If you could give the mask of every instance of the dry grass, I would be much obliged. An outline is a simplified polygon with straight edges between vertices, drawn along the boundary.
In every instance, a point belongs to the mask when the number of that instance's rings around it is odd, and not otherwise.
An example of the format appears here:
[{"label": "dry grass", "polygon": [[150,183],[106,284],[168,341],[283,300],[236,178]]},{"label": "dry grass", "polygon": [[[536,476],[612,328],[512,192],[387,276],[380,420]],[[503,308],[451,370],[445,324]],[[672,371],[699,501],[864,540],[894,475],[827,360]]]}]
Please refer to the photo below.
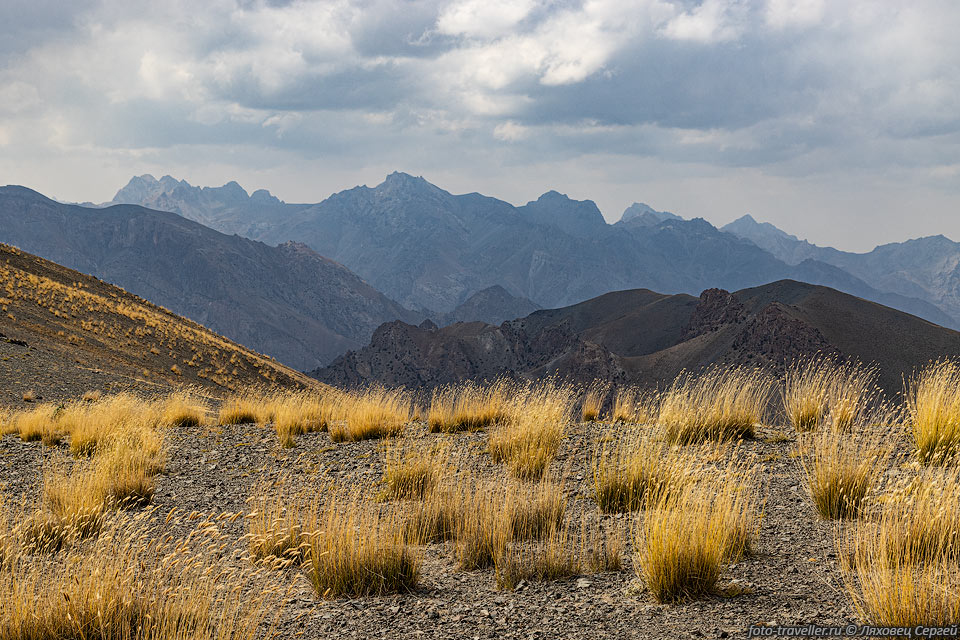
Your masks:
[{"label": "dry grass", "polygon": [[416,443],[408,444],[401,442],[387,443],[385,448],[383,481],[387,497],[400,499],[421,498],[436,485],[446,475],[448,467],[448,449],[442,445],[426,448]]},{"label": "dry grass", "polygon": [[494,567],[496,584],[500,589],[513,590],[521,580],[542,582],[555,580],[579,574],[580,564],[576,549],[566,526],[558,526],[552,528],[541,543],[515,544],[508,547],[495,557]]},{"label": "dry grass", "polygon": [[217,421],[221,425],[230,425],[268,423],[272,418],[272,414],[262,393],[250,390],[229,395],[221,404]]},{"label": "dry grass", "polygon": [[613,408],[613,421],[626,424],[650,424],[656,420],[659,412],[659,397],[657,393],[632,386],[620,387],[614,395]]},{"label": "dry grass", "polygon": [[469,382],[443,387],[433,391],[427,417],[428,427],[432,433],[452,433],[461,431],[481,429],[496,424],[510,421],[511,396],[516,393],[515,384],[502,378],[489,385],[481,385]]},{"label": "dry grass", "polygon": [[735,367],[724,371],[715,367],[698,376],[680,375],[662,396],[658,421],[664,437],[669,443],[686,444],[709,440],[726,441],[755,436],[755,425],[762,420],[772,386],[772,379],[760,370]]},{"label": "dry grass", "polygon": [[929,365],[911,379],[907,392],[907,403],[917,456],[922,463],[942,463],[952,461],[960,450],[960,363],[954,360],[944,360]]},{"label": "dry grass", "polygon": [[650,433],[637,430],[615,438],[611,435],[602,439],[598,446],[592,462],[594,498],[603,513],[625,512],[638,510],[648,503],[655,503],[665,495],[680,491],[691,483],[701,466],[696,457],[653,437]]},{"label": "dry grass", "polygon": [[829,411],[836,367],[833,361],[823,356],[819,356],[799,361],[788,368],[785,375],[782,399],[787,419],[794,429],[801,432],[817,429],[824,421]]},{"label": "dry grass", "polygon": [[29,410],[12,414],[7,420],[8,427],[4,430],[11,433],[18,433],[21,439],[26,442],[41,441],[46,445],[51,446],[58,444],[62,439],[64,434],[62,428],[58,426],[58,409],[52,404],[43,404]]},{"label": "dry grass", "polygon": [[309,536],[305,564],[307,575],[317,594],[324,598],[348,596],[358,597],[408,591],[415,587],[419,577],[420,559],[415,550],[409,546],[402,521],[395,512],[383,513],[367,507],[356,497],[345,498],[334,494],[306,525]]},{"label": "dry grass", "polygon": [[830,407],[829,422],[833,430],[842,432],[851,430],[857,424],[862,421],[865,413],[872,409],[872,405],[880,392],[876,385],[878,371],[876,367],[867,367],[856,361],[850,361],[836,367],[833,373],[830,397]]},{"label": "dry grass", "polygon": [[721,574],[728,562],[735,561],[749,549],[750,541],[759,524],[755,492],[751,486],[752,472],[731,466],[717,482],[692,487],[678,495],[668,495],[649,507],[637,521],[634,533],[635,564],[639,576],[659,602],[675,602],[716,592]]},{"label": "dry grass", "polygon": [[259,638],[270,607],[266,601],[277,589],[264,584],[250,590],[252,578],[224,568],[217,560],[219,548],[223,541],[209,521],[202,522],[186,540],[174,539],[166,532],[160,535],[148,525],[148,514],[117,520],[90,544],[72,549],[51,560],[21,561],[0,575],[0,639],[35,640],[69,638],[94,638],[98,640],[218,640]]},{"label": "dry grass", "polygon": [[362,391],[344,395],[340,403],[339,413],[343,418],[329,426],[330,437],[335,442],[354,441],[392,437],[399,435],[412,416],[412,398],[408,392],[401,390],[390,390],[380,387],[371,387]]},{"label": "dry grass", "polygon": [[336,416],[341,394],[331,391],[323,394],[312,392],[290,392],[274,397],[271,401],[274,426],[282,445],[287,448],[295,446],[296,436],[310,432],[325,431]]},{"label": "dry grass", "polygon": [[489,449],[494,462],[506,462],[512,474],[518,478],[536,479],[541,477],[555,457],[571,414],[573,389],[566,385],[559,385],[551,380],[528,386],[515,400],[514,419],[511,423],[501,426],[489,435]]},{"label": "dry grass", "polygon": [[159,401],[159,425],[175,428],[189,427],[207,424],[210,416],[210,409],[206,402],[195,392],[188,390],[182,390],[170,394]]},{"label": "dry grass", "polygon": [[449,480],[424,496],[423,502],[417,505],[406,527],[411,539],[421,543],[453,540],[455,556],[460,567],[467,570],[490,568],[513,541],[542,539],[548,536],[562,524],[566,511],[566,503],[561,484],[551,479],[545,479],[531,487],[512,481],[505,483],[480,480],[467,472]]},{"label": "dry grass", "polygon": [[250,551],[254,559],[275,558],[292,562],[302,561],[308,547],[303,529],[304,523],[312,519],[309,515],[315,507],[315,501],[310,501],[303,494],[291,497],[284,492],[284,487],[269,489],[261,485],[250,499],[252,510],[246,517],[248,528],[247,537]]},{"label": "dry grass", "polygon": [[870,496],[876,492],[883,477],[891,454],[890,437],[880,432],[862,432],[854,434],[845,434],[832,431],[823,431],[800,441],[801,463],[809,495],[820,516],[826,519],[848,519],[858,517]]},{"label": "dry grass", "polygon": [[609,383],[597,380],[589,386],[584,394],[581,404],[581,422],[593,422],[599,419],[605,401],[609,393],[610,387]]},{"label": "dry grass", "polygon": [[957,565],[960,555],[957,544],[960,531],[960,477],[957,470],[928,470],[885,498],[879,518],[854,524],[840,540],[840,560],[847,589],[860,616],[870,624],[886,626],[942,626],[954,624],[960,617],[960,580],[957,575]]}]

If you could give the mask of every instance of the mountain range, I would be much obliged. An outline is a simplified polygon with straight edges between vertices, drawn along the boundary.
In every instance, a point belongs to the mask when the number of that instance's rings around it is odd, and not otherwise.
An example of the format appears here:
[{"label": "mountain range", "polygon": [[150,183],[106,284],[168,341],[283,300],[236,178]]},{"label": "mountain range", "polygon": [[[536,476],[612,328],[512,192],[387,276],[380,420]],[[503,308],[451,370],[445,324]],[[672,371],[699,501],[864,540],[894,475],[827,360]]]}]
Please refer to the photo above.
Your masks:
[{"label": "mountain range", "polygon": [[[960,296],[953,289],[953,269],[960,260],[960,246],[943,238],[927,238],[876,249],[878,255],[849,253],[809,245],[769,225],[759,225],[746,217],[720,230],[699,217],[690,221],[638,202],[628,208],[616,224],[608,224],[593,201],[576,201],[553,190],[520,207],[476,193],[454,195],[420,178],[395,171],[376,187],[360,186],[340,192],[316,204],[286,204],[263,190],[249,195],[233,182],[218,188],[199,188],[167,176],[158,180],[148,175],[133,178],[114,198],[114,203],[130,202],[172,211],[228,233],[238,232],[271,245],[295,239],[347,267],[394,301],[435,318],[454,309],[476,292],[498,284],[511,295],[543,308],[562,307],[615,290],[638,288],[695,295],[712,286],[735,290],[786,278],[820,284],[911,313],[945,326],[960,327]],[[923,286],[917,286],[903,270],[914,269]]]},{"label": "mountain range", "polygon": [[826,286],[909,313],[946,327],[960,326],[960,294],[957,289],[960,246],[941,236],[882,246],[864,255],[815,246],[747,216],[719,229],[700,218],[687,220],[641,203],[630,205],[616,224],[608,224],[592,200],[577,201],[553,190],[522,206],[474,193],[456,196],[420,178],[395,171],[376,187],[361,186],[339,192],[316,204],[289,204],[262,190],[249,194],[234,181],[220,187],[197,187],[171,177],[135,176],[108,204],[80,206],[56,202],[24,187],[0,187],[0,240],[116,284],[300,370],[321,369],[343,353],[364,349],[380,325],[398,320],[409,326],[439,327],[476,321],[497,328],[505,321],[536,316],[536,310],[564,308],[615,291],[646,289],[691,297],[713,288],[737,291],[784,279]]},{"label": "mountain range", "polygon": [[418,322],[424,317],[408,310],[384,296],[340,264],[321,256],[302,243],[286,242],[276,247],[235,235],[226,235],[178,215],[133,205],[92,208],[58,203],[24,187],[0,187],[0,241],[110,282],[302,371],[323,365],[346,350],[365,345],[374,329],[383,322],[399,319]]},{"label": "mountain range", "polygon": [[537,311],[521,319],[495,326],[479,322],[459,323],[442,328],[430,325],[415,326],[398,320],[379,327],[366,348],[349,352],[311,375],[327,383],[350,386],[376,382],[414,387],[430,387],[466,379],[491,379],[504,374],[530,378],[556,374],[566,379],[587,383],[598,378],[617,383],[634,383],[649,386],[666,385],[683,371],[695,371],[710,365],[757,365],[780,371],[792,361],[819,354],[879,365],[879,384],[889,395],[902,391],[903,381],[930,360],[960,355],[960,333],[893,309],[822,286],[786,280],[733,292],[710,288],[697,297],[684,294],[666,295],[643,289],[613,292],[564,308]]}]

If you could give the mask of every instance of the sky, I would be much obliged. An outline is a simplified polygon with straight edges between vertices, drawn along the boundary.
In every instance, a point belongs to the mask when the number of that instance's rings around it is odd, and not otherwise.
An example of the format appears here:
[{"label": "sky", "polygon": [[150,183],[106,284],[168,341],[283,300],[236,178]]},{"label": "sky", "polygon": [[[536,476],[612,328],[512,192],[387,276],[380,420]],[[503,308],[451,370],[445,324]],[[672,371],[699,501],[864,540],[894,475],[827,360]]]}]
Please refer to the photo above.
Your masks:
[{"label": "sky", "polygon": [[330,0],[326,1],[226,0],[142,2],[127,0],[4,0],[0,5],[0,184],[22,184],[62,200],[106,202],[134,174],[172,175],[198,185],[217,186],[234,179],[250,191],[263,187],[288,202],[314,202],[358,184],[376,185],[394,169],[421,176],[453,193],[479,192],[522,205],[550,189],[595,202],[610,222],[634,201],[722,225],[746,213],[814,242],[862,252],[882,243],[941,233],[960,241],[960,4],[952,0],[555,0]]}]

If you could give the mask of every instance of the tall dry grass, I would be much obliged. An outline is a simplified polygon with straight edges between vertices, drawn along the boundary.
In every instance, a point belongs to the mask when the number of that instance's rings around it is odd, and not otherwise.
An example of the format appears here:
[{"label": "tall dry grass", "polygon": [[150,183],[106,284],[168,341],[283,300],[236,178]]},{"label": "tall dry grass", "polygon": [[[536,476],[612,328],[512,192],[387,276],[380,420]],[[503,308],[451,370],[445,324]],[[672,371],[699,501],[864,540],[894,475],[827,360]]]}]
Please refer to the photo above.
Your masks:
[{"label": "tall dry grass", "polygon": [[528,385],[515,399],[512,413],[514,417],[510,423],[502,425],[489,434],[489,449],[494,462],[505,462],[513,475],[519,478],[534,479],[542,477],[556,455],[571,417],[574,391],[572,387],[549,380]]},{"label": "tall dry grass", "polygon": [[761,370],[741,367],[727,369],[711,368],[697,376],[682,373],[662,395],[658,420],[664,438],[670,443],[687,444],[710,440],[726,441],[755,436],[755,426],[762,420],[773,385],[772,379]]},{"label": "tall dry grass", "polygon": [[892,450],[890,434],[879,430],[862,430],[858,433],[842,433],[835,431],[822,431],[801,439],[799,444],[801,453],[800,459],[808,494],[821,517],[825,519],[851,519],[859,516],[870,498],[876,494],[887,469]]},{"label": "tall dry grass", "polygon": [[277,587],[263,581],[259,576],[246,575],[225,565],[220,559],[222,545],[227,541],[210,519],[202,522],[185,540],[172,536],[170,529],[158,532],[149,521],[151,514],[146,513],[133,517],[120,517],[104,528],[100,536],[83,546],[75,547],[51,559],[34,558],[21,560],[0,575],[0,639],[33,640],[72,638],[94,638],[102,640],[247,640],[269,633],[270,597],[277,597]]},{"label": "tall dry grass", "polygon": [[753,472],[749,468],[730,466],[712,481],[693,486],[678,494],[664,495],[658,502],[648,507],[638,519],[634,531],[635,565],[639,576],[659,602],[672,602],[694,598],[716,592],[721,575],[728,563],[736,560],[749,550],[751,541],[759,526],[759,510]]},{"label": "tall dry grass", "polygon": [[649,503],[657,503],[664,495],[679,492],[693,482],[702,466],[696,455],[670,445],[648,432],[634,430],[618,437],[609,433],[598,445],[592,461],[593,493],[601,512],[614,513],[634,511],[642,508]]},{"label": "tall dry grass", "polygon": [[656,420],[659,412],[659,394],[633,386],[626,386],[618,388],[614,396],[612,417],[614,422],[628,424],[650,424]]},{"label": "tall dry grass", "polygon": [[597,380],[587,387],[581,402],[581,422],[593,422],[599,420],[604,403],[610,391],[610,387],[609,383],[603,381]]},{"label": "tall dry grass", "polygon": [[960,553],[957,542],[960,531],[960,475],[956,469],[926,470],[885,497],[878,518],[856,522],[839,539],[839,557],[846,587],[860,616],[868,623],[883,626],[942,626],[954,624],[960,617],[960,581],[957,570]]},{"label": "tall dry grass", "polygon": [[955,360],[942,360],[928,365],[915,375],[909,382],[906,395],[910,420],[917,456],[922,463],[945,463],[955,459],[960,448],[960,364]]},{"label": "tall dry grass", "polygon": [[347,496],[332,494],[322,509],[315,510],[315,516],[306,522],[305,529],[308,533],[306,558],[304,562],[308,578],[319,596],[324,598],[348,596],[358,597],[400,592],[412,590],[419,580],[420,558],[416,550],[409,545],[402,517],[395,511],[382,512],[364,505],[357,496]]},{"label": "tall dry grass", "polygon": [[432,433],[452,433],[467,430],[474,430],[508,422],[511,418],[511,399],[517,392],[515,383],[505,379],[499,379],[490,384],[484,385],[473,382],[466,382],[433,390],[427,416],[428,427]]},{"label": "tall dry grass", "polygon": [[874,366],[866,366],[857,361],[849,361],[837,366],[833,374],[830,402],[829,423],[833,430],[843,432],[851,430],[859,423],[863,421],[864,416],[875,410],[875,404],[881,392],[876,385],[879,370]]},{"label": "tall dry grass", "polygon": [[448,461],[449,454],[447,446],[439,445],[425,448],[419,443],[409,444],[402,442],[390,442],[385,447],[383,481],[386,496],[400,499],[421,498],[432,489],[449,473]]},{"label": "tall dry grass", "polygon": [[401,389],[389,389],[375,386],[363,390],[343,395],[340,400],[339,407],[340,419],[329,426],[330,437],[335,442],[354,441],[392,437],[399,435],[413,416],[412,398],[409,392]]},{"label": "tall dry grass", "polygon": [[829,413],[831,396],[833,390],[836,365],[832,359],[820,355],[796,362],[786,369],[782,397],[785,413],[790,424],[799,432],[814,430],[820,427]]}]

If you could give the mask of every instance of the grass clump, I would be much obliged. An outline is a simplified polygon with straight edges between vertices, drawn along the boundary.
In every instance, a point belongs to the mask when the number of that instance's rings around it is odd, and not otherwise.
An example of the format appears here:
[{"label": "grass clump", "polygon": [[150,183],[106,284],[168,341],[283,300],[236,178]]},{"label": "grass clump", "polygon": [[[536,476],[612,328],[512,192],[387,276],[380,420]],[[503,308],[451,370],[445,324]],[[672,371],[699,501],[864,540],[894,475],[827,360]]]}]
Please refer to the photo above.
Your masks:
[{"label": "grass clump", "polygon": [[309,535],[305,564],[307,575],[317,594],[322,598],[371,596],[406,591],[415,587],[419,577],[420,558],[408,543],[403,524],[395,513],[382,513],[366,508],[357,499],[332,495],[323,509],[306,524]]},{"label": "grass clump", "polygon": [[216,558],[221,539],[209,535],[210,528],[199,529],[185,540],[175,540],[168,531],[156,532],[141,518],[119,518],[94,540],[49,559],[25,559],[0,574],[0,638],[27,639],[94,638],[98,640],[125,640],[248,639],[256,636],[269,609],[266,600],[275,589],[263,584],[249,589],[251,579],[218,565]]},{"label": "grass clump", "polygon": [[173,392],[159,401],[159,424],[166,427],[181,428],[198,426],[206,423],[209,415],[209,409],[206,403],[194,393],[188,390]]},{"label": "grass clump", "polygon": [[829,419],[831,428],[836,431],[843,432],[849,431],[864,419],[865,414],[872,408],[873,401],[879,393],[875,383],[878,373],[877,367],[867,367],[856,361],[850,361],[836,367],[833,375],[830,397],[830,410]]},{"label": "grass clump", "polygon": [[755,436],[755,426],[762,419],[773,381],[761,370],[739,367],[723,370],[714,367],[695,377],[682,373],[662,396],[658,420],[664,439],[673,444],[690,444],[709,440],[726,441]]},{"label": "grass clump", "polygon": [[881,626],[942,626],[954,624],[960,617],[960,580],[956,574],[960,553],[957,545],[960,532],[960,478],[955,470],[927,470],[886,496],[877,519],[856,522],[839,541],[841,566],[846,587],[860,616],[868,623]]},{"label": "grass clump", "polygon": [[510,424],[501,426],[489,435],[489,449],[494,462],[505,462],[513,475],[523,479],[540,479],[556,455],[565,431],[565,425],[570,419],[573,389],[568,386],[555,384],[552,380],[529,386],[516,401],[514,412],[515,418]]},{"label": "grass clump", "polygon": [[715,593],[721,575],[728,562],[735,561],[748,551],[759,521],[755,493],[750,486],[752,479],[752,472],[731,467],[713,482],[692,487],[678,495],[667,495],[649,507],[638,520],[635,529],[635,564],[639,576],[659,602],[675,602]]},{"label": "grass clump", "polygon": [[482,385],[472,382],[466,382],[437,389],[433,392],[427,416],[428,428],[432,433],[449,433],[486,428],[492,425],[505,423],[510,421],[510,400],[515,391],[513,383],[501,378],[490,385]]},{"label": "grass clump", "polygon": [[410,394],[402,390],[390,390],[380,387],[373,387],[366,390],[346,395],[341,404],[342,419],[329,427],[330,438],[335,442],[356,441],[392,437],[399,435],[412,416],[412,406]]},{"label": "grass clump", "polygon": [[808,492],[815,507],[822,518],[831,520],[856,518],[860,515],[869,496],[876,491],[885,472],[891,449],[884,435],[867,433],[855,434],[844,434],[833,431],[823,431],[801,441],[801,463]]},{"label": "grass clump", "polygon": [[218,417],[218,424],[223,425],[256,424],[269,422],[272,416],[265,406],[265,401],[262,395],[249,391],[234,394],[226,398],[220,406]]},{"label": "grass clump", "polygon": [[612,417],[614,422],[628,424],[649,424],[656,420],[659,409],[659,398],[656,393],[643,390],[638,387],[629,386],[619,388],[614,395]]},{"label": "grass clump", "polygon": [[29,410],[12,414],[7,420],[8,427],[4,430],[13,433],[17,433],[21,439],[26,442],[40,441],[47,446],[53,446],[60,443],[64,435],[62,428],[58,424],[58,408],[51,404],[42,404]]},{"label": "grass clump", "polygon": [[303,524],[308,518],[309,502],[302,496],[291,498],[278,491],[268,492],[265,487],[260,487],[250,499],[252,510],[246,517],[248,529],[247,538],[251,555],[257,560],[272,558],[294,562],[302,561],[307,549],[307,536],[304,535]]},{"label": "grass clump", "polygon": [[587,389],[583,397],[581,404],[581,422],[593,422],[598,420],[604,403],[609,392],[609,384],[598,380],[591,384]]},{"label": "grass clump", "polygon": [[693,456],[647,434],[637,431],[616,439],[609,437],[599,444],[592,463],[594,497],[602,513],[616,513],[633,511],[643,508],[646,503],[656,503],[662,496],[679,491],[690,484],[700,466]]},{"label": "grass clump", "polygon": [[447,449],[441,446],[436,446],[425,449],[423,445],[418,443],[407,445],[399,443],[387,443],[384,465],[383,481],[387,497],[403,499],[420,499],[437,484],[446,473],[448,456]]},{"label": "grass clump", "polygon": [[910,380],[907,392],[907,404],[917,456],[922,463],[940,464],[953,461],[960,450],[960,363],[954,360],[944,360],[928,365]]},{"label": "grass clump", "polygon": [[787,419],[797,432],[816,430],[823,423],[829,411],[831,394],[833,389],[836,366],[832,360],[822,356],[817,356],[809,359],[798,361],[788,368],[785,375],[782,399]]}]

